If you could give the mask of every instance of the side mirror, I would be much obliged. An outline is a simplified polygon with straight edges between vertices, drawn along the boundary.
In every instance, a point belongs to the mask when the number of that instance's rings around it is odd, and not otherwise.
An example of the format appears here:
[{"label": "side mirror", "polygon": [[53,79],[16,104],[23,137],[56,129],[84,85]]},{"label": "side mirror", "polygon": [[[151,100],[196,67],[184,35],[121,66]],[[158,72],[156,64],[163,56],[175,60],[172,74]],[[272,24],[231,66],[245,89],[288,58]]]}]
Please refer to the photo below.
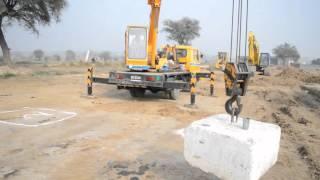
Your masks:
[{"label": "side mirror", "polygon": [[201,60],[204,56],[203,54],[200,54],[200,55]]}]

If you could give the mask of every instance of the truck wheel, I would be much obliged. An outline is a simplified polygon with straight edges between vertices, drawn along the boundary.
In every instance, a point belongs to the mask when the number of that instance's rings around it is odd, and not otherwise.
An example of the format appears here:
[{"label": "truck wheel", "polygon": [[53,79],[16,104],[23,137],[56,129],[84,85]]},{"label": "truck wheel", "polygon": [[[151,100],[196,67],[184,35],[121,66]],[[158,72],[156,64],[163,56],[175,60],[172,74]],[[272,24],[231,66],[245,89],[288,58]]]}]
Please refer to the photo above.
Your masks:
[{"label": "truck wheel", "polygon": [[172,100],[177,100],[178,99],[180,94],[180,90],[178,89],[171,89],[173,90],[169,90],[169,98]]},{"label": "truck wheel", "polygon": [[130,95],[133,97],[144,97],[144,95],[146,91],[146,89],[140,88],[132,88],[128,91],[130,91]]},{"label": "truck wheel", "polygon": [[139,97],[144,97],[146,90],[147,89],[139,88],[134,89],[136,90],[136,96]]}]

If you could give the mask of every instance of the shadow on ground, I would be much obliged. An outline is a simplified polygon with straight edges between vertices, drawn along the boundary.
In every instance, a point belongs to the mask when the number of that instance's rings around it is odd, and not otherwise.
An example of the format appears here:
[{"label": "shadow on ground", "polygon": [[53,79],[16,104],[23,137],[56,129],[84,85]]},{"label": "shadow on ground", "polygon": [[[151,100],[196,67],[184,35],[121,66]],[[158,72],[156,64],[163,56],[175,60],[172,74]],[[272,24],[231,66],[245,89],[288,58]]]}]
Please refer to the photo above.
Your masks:
[{"label": "shadow on ground", "polygon": [[[185,160],[183,156],[180,152],[170,151],[158,152],[160,151],[153,151],[145,154],[139,157],[133,161],[113,161],[107,162],[105,167],[102,169],[103,176],[112,179],[128,179],[132,180],[147,179],[155,179],[178,180],[192,180],[196,179],[207,180],[219,180],[215,175],[206,173],[197,168],[190,166]],[[157,157],[157,159],[154,158]]]},{"label": "shadow on ground", "polygon": [[[115,86],[114,89],[106,89],[105,91],[98,95],[96,96],[102,97],[106,97],[111,99],[126,100],[133,100],[146,101],[146,102],[150,101],[154,102],[155,101],[166,100],[170,100],[166,94],[164,92],[152,93],[150,91],[146,91],[146,93],[143,98],[135,98],[131,97],[129,91],[127,90],[118,90]],[[182,95],[182,92],[181,93]]]}]

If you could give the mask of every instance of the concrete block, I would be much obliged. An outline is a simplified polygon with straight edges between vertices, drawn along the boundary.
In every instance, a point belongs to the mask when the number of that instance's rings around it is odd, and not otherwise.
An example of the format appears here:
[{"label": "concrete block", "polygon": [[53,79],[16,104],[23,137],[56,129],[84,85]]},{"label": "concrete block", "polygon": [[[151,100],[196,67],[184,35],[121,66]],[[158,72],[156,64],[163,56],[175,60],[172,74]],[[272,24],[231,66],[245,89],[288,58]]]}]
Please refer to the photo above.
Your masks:
[{"label": "concrete block", "polygon": [[206,172],[211,173],[222,179],[229,180],[257,180],[271,168],[276,163],[278,155],[280,143],[281,128],[277,125],[260,122],[254,120],[250,120],[249,130],[244,130],[242,127],[243,118],[239,118],[237,123],[231,124],[231,120],[230,115],[224,114],[209,117],[195,122],[185,129],[184,146],[184,154],[185,158],[192,166],[197,167]]}]

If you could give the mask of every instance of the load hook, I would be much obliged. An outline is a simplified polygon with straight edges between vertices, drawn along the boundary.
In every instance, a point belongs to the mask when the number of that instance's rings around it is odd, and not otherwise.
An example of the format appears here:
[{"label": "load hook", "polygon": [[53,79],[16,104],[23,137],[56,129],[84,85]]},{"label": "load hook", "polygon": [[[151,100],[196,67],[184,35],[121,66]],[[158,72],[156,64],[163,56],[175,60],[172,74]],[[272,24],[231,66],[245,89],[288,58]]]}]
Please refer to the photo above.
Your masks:
[{"label": "load hook", "polygon": [[[235,95],[231,97],[225,104],[225,109],[227,113],[231,115],[231,121],[233,124],[234,120],[234,116],[236,116],[236,121],[237,121],[240,114],[242,110],[243,105],[241,104],[241,100],[239,96],[237,95]],[[232,104],[236,103],[235,104],[235,105]]]}]

